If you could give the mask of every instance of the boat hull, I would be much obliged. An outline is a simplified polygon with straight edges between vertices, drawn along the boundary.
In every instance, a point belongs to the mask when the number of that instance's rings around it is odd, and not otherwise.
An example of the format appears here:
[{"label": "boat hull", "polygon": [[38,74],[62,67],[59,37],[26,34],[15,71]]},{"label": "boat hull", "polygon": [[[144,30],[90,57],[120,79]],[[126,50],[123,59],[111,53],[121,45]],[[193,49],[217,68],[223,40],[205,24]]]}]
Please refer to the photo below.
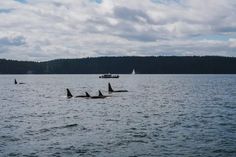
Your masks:
[{"label": "boat hull", "polygon": [[99,76],[99,78],[105,78],[103,79],[110,78],[119,78],[119,76]]}]

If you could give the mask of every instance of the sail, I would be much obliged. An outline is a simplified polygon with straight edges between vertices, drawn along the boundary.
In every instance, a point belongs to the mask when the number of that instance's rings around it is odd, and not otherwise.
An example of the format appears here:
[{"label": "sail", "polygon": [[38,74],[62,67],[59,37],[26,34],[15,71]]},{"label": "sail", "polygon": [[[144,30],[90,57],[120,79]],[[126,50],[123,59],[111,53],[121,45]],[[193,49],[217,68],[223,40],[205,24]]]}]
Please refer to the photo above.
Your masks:
[{"label": "sail", "polygon": [[133,75],[136,74],[135,71],[135,69],[133,69],[132,73]]}]

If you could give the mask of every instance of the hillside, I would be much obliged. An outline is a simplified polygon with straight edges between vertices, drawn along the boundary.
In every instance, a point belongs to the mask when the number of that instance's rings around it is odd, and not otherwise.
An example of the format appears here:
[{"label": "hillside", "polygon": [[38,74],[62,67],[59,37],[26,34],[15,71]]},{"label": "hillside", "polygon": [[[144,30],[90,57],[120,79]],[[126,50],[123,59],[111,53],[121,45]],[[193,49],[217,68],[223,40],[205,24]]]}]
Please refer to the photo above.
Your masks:
[{"label": "hillside", "polygon": [[178,56],[140,57],[130,56],[132,57],[102,57],[92,58],[70,59],[61,59],[44,62],[37,62],[19,61],[0,59],[0,74],[99,74],[108,73],[127,74],[131,73],[134,68],[138,74],[236,74],[236,58],[234,57],[202,56],[204,57],[194,56]]}]

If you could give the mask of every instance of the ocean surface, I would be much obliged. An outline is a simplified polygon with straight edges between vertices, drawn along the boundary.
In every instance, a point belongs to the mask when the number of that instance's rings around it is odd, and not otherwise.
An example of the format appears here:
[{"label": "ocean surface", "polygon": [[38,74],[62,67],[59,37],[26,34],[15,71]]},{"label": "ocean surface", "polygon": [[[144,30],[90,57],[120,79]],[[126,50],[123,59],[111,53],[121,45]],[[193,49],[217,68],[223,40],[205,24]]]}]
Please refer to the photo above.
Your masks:
[{"label": "ocean surface", "polygon": [[[236,75],[120,75],[120,79],[99,79],[97,75],[0,75],[0,157],[16,156],[45,157],[49,156],[76,157],[80,156],[113,157],[147,157],[151,156],[166,157],[236,157]],[[102,99],[66,98],[66,88],[69,88],[74,95],[81,95],[86,91],[92,95],[98,95],[99,88],[104,95],[108,95],[107,88],[108,81],[111,83],[114,89],[128,89],[129,93],[113,93],[110,98]],[[15,78],[20,82],[27,83],[22,85],[14,85]]]}]

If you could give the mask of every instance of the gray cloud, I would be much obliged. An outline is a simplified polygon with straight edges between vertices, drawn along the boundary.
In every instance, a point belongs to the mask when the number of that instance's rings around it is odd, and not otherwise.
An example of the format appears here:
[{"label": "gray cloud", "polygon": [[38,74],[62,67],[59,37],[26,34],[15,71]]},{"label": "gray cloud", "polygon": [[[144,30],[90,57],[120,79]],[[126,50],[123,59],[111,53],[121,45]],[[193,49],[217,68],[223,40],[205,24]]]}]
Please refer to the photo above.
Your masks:
[{"label": "gray cloud", "polygon": [[2,9],[4,8],[0,8],[0,14],[3,13],[7,14],[8,13],[9,13],[15,9],[10,9],[6,8]]},{"label": "gray cloud", "polygon": [[225,26],[218,28],[216,28],[217,33],[218,32],[227,33],[235,33],[236,31],[236,25],[234,26]]},{"label": "gray cloud", "polygon": [[0,46],[20,46],[25,44],[26,42],[25,43],[25,38],[21,36],[16,36],[18,37],[10,38],[6,37],[0,38]]},{"label": "gray cloud", "polygon": [[[207,0],[203,3],[198,0],[180,0],[176,1],[172,0],[165,1],[161,0],[144,0],[137,2],[137,0],[121,0],[117,1],[113,0],[104,0],[100,3],[84,0],[77,1],[73,0],[56,0],[50,1],[46,0],[20,1],[9,0],[0,2],[0,53],[0,58],[23,59],[32,60],[47,60],[57,58],[71,58],[92,56],[111,55],[221,55],[236,56],[235,52],[236,42],[236,25],[235,21],[236,17],[234,13],[236,8],[236,2],[232,0]],[[220,39],[214,36],[220,36]]]},{"label": "gray cloud", "polygon": [[144,12],[142,10],[132,9],[125,7],[115,7],[114,10],[114,16],[117,18],[121,18],[119,19],[126,20],[132,22],[139,22],[143,23],[147,21],[152,21],[148,18],[150,17]]}]

